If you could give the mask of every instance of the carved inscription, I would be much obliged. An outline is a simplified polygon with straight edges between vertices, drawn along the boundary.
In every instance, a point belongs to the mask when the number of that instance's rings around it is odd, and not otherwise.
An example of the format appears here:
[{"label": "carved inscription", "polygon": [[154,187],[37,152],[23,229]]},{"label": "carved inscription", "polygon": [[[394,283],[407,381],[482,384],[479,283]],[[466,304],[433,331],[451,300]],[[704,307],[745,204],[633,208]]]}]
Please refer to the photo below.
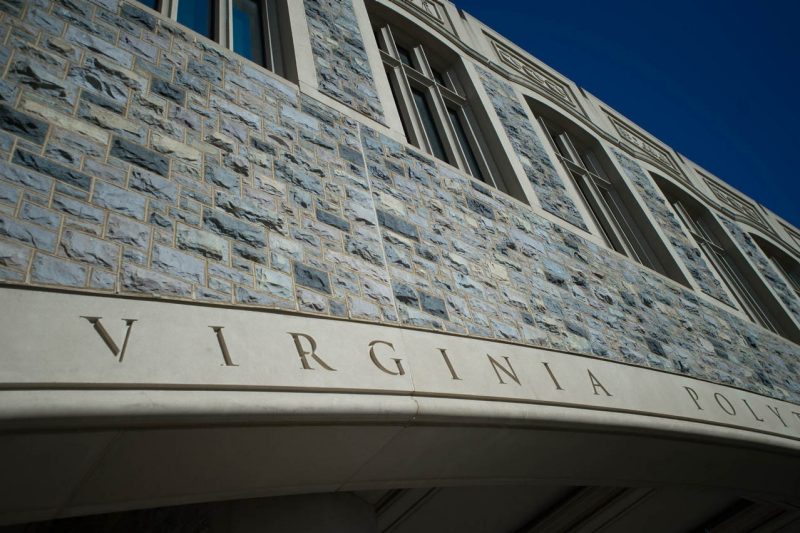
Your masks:
[{"label": "carved inscription", "polygon": [[224,328],[221,326],[208,326],[213,330],[216,335],[217,340],[224,360],[225,366],[239,366],[234,364],[230,354],[224,337],[223,330]]},{"label": "carved inscription", "polygon": [[369,354],[370,358],[375,365],[377,367],[382,371],[388,374],[401,376],[406,374],[400,358],[394,358],[390,359],[396,364],[396,370],[390,369],[383,365],[376,354],[375,347],[380,345],[384,345],[391,349],[394,353],[394,348],[393,344],[385,341],[377,340],[369,342]]},{"label": "carved inscription", "polygon": [[[736,397],[736,391],[700,391],[701,387],[683,386],[686,400],[694,411],[708,413],[702,419],[730,418],[732,423],[739,423],[746,419],[748,425],[770,424],[773,429],[777,426],[800,432],[800,412],[766,401],[762,403],[743,397]],[[550,391],[568,395],[578,392],[583,400],[594,397],[613,398],[612,402],[624,401],[626,387],[619,387],[608,375],[600,376],[597,371],[584,367],[582,380],[575,380],[575,369],[572,365],[572,382],[569,375],[559,375],[560,365],[541,360],[541,373],[551,385]],[[360,349],[356,347],[355,357],[363,357],[364,364],[372,366],[374,371],[399,378],[407,375],[406,359],[392,341],[375,339],[365,343]],[[302,370],[336,372],[334,356],[330,352],[324,359],[316,338],[307,332],[286,332],[286,347],[295,352]],[[489,373],[497,384],[508,390],[529,386],[527,374],[518,372],[513,359],[508,356],[493,355],[486,352],[482,365],[476,366],[474,358],[470,367],[473,377],[476,370]],[[120,344],[107,329],[101,316],[79,316],[89,323],[113,356],[122,362],[131,342],[134,325],[139,319],[122,318],[125,330]],[[449,353],[447,348],[433,346],[429,349],[437,357],[441,357],[440,371],[451,380],[468,382],[470,378],[463,378],[464,359],[459,360]],[[224,367],[239,367],[229,349],[225,334],[225,326],[208,326],[213,334],[220,351]],[[620,406],[631,410],[636,407],[624,404]],[[584,391],[574,391],[576,386]],[[533,399],[540,400],[538,393]]]},{"label": "carved inscription", "polygon": [[506,363],[504,365],[491,356],[487,354],[487,357],[498,379],[500,384],[506,384],[501,376],[501,372],[516,383],[517,385],[521,385],[521,383],[507,356],[502,356]]},{"label": "carved inscription", "polygon": [[461,379],[456,372],[451,361],[450,360],[447,354],[446,349],[442,348],[437,348],[441,354],[453,380],[461,380]]},{"label": "carved inscription", "polygon": [[587,369],[587,371],[591,385],[592,386],[594,395],[599,395],[598,389],[602,391],[606,396],[613,396],[608,391],[603,385],[591,371]]},{"label": "carved inscription", "polygon": [[[700,411],[704,410],[703,404],[709,405],[730,417],[736,417],[738,413],[736,408],[737,402],[733,401],[723,394],[719,392],[715,392],[712,397],[714,401],[714,404],[705,401],[696,390],[691,387],[683,386],[695,408]],[[784,413],[781,412],[778,407],[767,403],[765,406],[767,410],[775,420],[779,421],[783,427],[789,427],[789,425],[784,417]],[[739,398],[755,421],[762,423],[766,421],[750,404],[746,398]],[[800,411],[791,411],[791,412],[800,422]]]},{"label": "carved inscription", "polygon": [[[327,364],[316,352],[317,348],[317,344],[314,338],[309,335],[301,333],[290,333],[289,334],[292,338],[302,365],[302,368],[306,370],[315,370],[308,361],[308,357],[312,358],[323,368],[329,371],[336,371],[336,369]],[[310,348],[305,348],[301,339],[305,340],[309,347]]]},{"label": "carved inscription", "polygon": [[102,317],[80,316],[90,323],[114,356],[119,357],[118,361],[121,363],[123,361],[130,337],[132,328],[137,319],[122,319],[126,325],[126,330],[121,350],[114,340],[104,327],[101,321]]}]

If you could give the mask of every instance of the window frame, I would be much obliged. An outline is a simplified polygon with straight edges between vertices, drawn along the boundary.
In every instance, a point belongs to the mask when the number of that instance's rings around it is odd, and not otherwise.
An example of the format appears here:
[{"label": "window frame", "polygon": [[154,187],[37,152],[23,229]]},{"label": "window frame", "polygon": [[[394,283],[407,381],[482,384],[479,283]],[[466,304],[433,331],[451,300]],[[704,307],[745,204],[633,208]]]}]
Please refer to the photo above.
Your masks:
[{"label": "window frame", "polygon": [[800,297],[800,262],[791,255],[783,250],[779,247],[761,236],[754,233],[749,234],[758,247],[768,259],[772,265],[786,281],[788,287],[794,291],[799,299]]},{"label": "window frame", "polygon": [[800,332],[787,314],[778,300],[758,273],[755,267],[746,257],[726,231],[711,209],[687,192],[660,176],[653,174],[654,181],[666,199],[681,225],[694,241],[706,262],[743,315],[753,323],[794,342],[800,341]]},{"label": "window frame", "polygon": [[[530,106],[561,166],[570,178],[577,195],[591,218],[600,239],[609,247],[648,268],[680,283],[686,284],[684,277],[678,275],[679,266],[666,264],[642,230],[642,221],[647,218],[643,213],[636,214],[619,190],[623,187],[629,190],[619,177],[616,181],[609,174],[610,163],[602,164],[602,157],[608,159],[599,141],[582,142],[582,137],[592,139],[587,135],[577,135],[568,127],[563,125],[567,119],[553,119]],[[661,256],[667,255],[669,251],[663,250]],[[594,160],[588,162],[589,155]],[[663,245],[659,237],[658,242]]]},{"label": "window frame", "polygon": [[[508,185],[503,179],[471,108],[471,103],[465,93],[457,68],[457,58],[449,68],[440,57],[428,53],[431,48],[405,34],[393,24],[374,20],[373,27],[378,44],[379,51],[389,82],[407,141],[421,150],[446,163],[459,169],[471,177],[507,194],[512,194]],[[422,92],[431,111],[434,126],[443,146],[444,159],[437,155],[423,119],[414,99],[414,91]],[[464,145],[451,119],[450,110],[457,116],[464,134]],[[469,160],[473,156],[479,173],[474,173]],[[409,52],[410,65],[404,61],[405,54],[401,50]]]},{"label": "window frame", "polygon": [[[255,0],[260,14],[261,21],[260,25],[263,33],[262,46],[263,63],[252,60],[236,52],[234,48],[234,40],[235,30],[233,16],[233,5],[235,0],[211,0],[212,8],[214,35],[210,36],[198,34],[232,51],[244,59],[260,66],[282,77],[287,78],[287,63],[285,59],[285,42],[280,27],[282,18],[280,0]],[[181,1],[192,1],[190,0],[158,0],[156,10],[164,16],[176,22],[189,31],[196,32],[178,21],[178,10]],[[143,3],[138,3],[144,7],[153,9]]]}]

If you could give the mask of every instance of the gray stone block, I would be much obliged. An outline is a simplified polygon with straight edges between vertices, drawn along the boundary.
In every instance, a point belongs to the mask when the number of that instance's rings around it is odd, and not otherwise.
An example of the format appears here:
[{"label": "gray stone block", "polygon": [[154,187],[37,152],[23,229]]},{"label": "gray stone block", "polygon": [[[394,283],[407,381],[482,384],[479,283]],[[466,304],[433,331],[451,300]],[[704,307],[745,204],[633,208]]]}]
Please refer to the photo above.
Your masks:
[{"label": "gray stone block", "polygon": [[328,273],[301,263],[295,263],[294,268],[294,275],[296,284],[313,289],[329,294],[331,293],[330,283]]},{"label": "gray stone block", "polygon": [[390,230],[415,240],[419,240],[419,236],[417,228],[413,225],[388,212],[379,209],[377,212],[378,221],[380,225]]},{"label": "gray stone block", "polygon": [[294,295],[293,288],[292,277],[283,273],[258,266],[255,270],[255,280],[257,288],[279,298],[287,300],[294,300]]},{"label": "gray stone block", "polygon": [[286,221],[275,212],[273,212],[267,207],[246,199],[242,199],[238,197],[221,192],[218,192],[215,197],[216,205],[237,218],[262,225],[271,230],[277,231],[282,234],[286,232]]},{"label": "gray stone block", "polygon": [[106,183],[102,181],[97,181],[92,196],[92,203],[101,207],[107,208],[120,213],[140,220],[144,220],[146,202],[144,197],[133,192]]},{"label": "gray stone block", "polygon": [[213,184],[222,187],[234,193],[238,193],[240,189],[240,176],[237,175],[220,166],[212,164],[207,164],[205,168],[205,180]]},{"label": "gray stone block", "polygon": [[0,241],[0,266],[2,266],[23,271],[27,270],[28,265],[32,249],[19,245],[13,243]]},{"label": "gray stone block", "polygon": [[316,212],[317,221],[318,220],[334,227],[344,232],[350,232],[350,224],[345,220],[331,213],[318,208]]},{"label": "gray stone block", "polygon": [[419,299],[422,309],[426,312],[449,321],[449,316],[447,310],[445,301],[441,298],[436,297],[420,291],[419,295]]},{"label": "gray stone block", "polygon": [[88,269],[78,264],[43,254],[37,254],[34,259],[31,274],[32,280],[47,285],[54,285],[80,288],[85,286]]},{"label": "gray stone block", "polygon": [[175,279],[152,271],[129,264],[124,264],[121,279],[121,286],[124,291],[131,292],[165,296],[189,297],[192,293],[190,284]]},{"label": "gray stone block", "polygon": [[213,233],[179,224],[177,232],[177,244],[179,248],[197,253],[205,257],[220,261],[227,261],[229,256],[229,246],[226,240]]},{"label": "gray stone block", "polygon": [[158,95],[173,101],[174,102],[179,105],[183,105],[186,100],[186,91],[174,84],[159,78],[153,78],[150,82],[150,91]]},{"label": "gray stone block", "polygon": [[159,270],[172,276],[184,279],[188,281],[204,285],[206,276],[205,271],[205,262],[193,256],[168,247],[157,244],[153,246],[153,252],[152,265],[154,269]]},{"label": "gray stone block", "polygon": [[109,215],[106,233],[106,238],[128,245],[144,249],[148,248],[150,240],[150,227],[126,217],[120,216],[113,213]]},{"label": "gray stone block", "polygon": [[91,177],[81,172],[56,163],[47,159],[24,150],[17,149],[14,154],[13,161],[14,163],[46,175],[73,186],[81,189],[88,190],[91,184]]},{"label": "gray stone block", "polygon": [[111,147],[110,154],[112,156],[160,175],[163,176],[168,176],[169,165],[168,160],[154,151],[126,140],[117,137],[113,139]]},{"label": "gray stone block", "polygon": [[0,236],[12,239],[37,248],[51,252],[55,252],[56,240],[56,233],[32,224],[15,220],[9,216],[0,214]]},{"label": "gray stone block", "polygon": [[165,201],[172,204],[176,203],[178,195],[178,187],[174,182],[142,169],[134,168],[131,173],[129,184],[130,188],[136,190],[140,191],[158,200]]},{"label": "gray stone block", "polygon": [[206,229],[225,237],[240,241],[254,247],[262,247],[266,246],[266,242],[264,230],[252,224],[247,223],[225,214],[217,210],[205,209],[203,213],[203,224]]},{"label": "gray stone block", "polygon": [[62,235],[60,246],[61,252],[69,258],[84,263],[112,270],[116,270],[118,266],[119,246],[91,236],[72,230],[65,230]]},{"label": "gray stone block", "polygon": [[0,104],[0,128],[6,131],[22,137],[37,144],[43,144],[49,128],[48,124],[41,120],[19,112],[4,104]]},{"label": "gray stone block", "polygon": [[19,215],[21,219],[46,227],[50,229],[57,230],[61,221],[61,216],[55,212],[32,203],[27,202],[23,204]]}]

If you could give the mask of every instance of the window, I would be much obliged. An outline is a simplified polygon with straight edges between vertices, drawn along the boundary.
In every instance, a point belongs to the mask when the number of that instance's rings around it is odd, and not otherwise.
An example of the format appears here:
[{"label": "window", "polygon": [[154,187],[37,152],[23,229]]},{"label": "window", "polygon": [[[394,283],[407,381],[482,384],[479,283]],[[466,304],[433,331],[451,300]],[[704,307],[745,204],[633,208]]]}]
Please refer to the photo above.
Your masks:
[{"label": "window", "polygon": [[282,76],[286,76],[282,51],[283,47],[279,30],[279,20],[287,15],[281,12],[284,3],[277,0],[140,0],[140,3],[176,20],[191,30],[232,49],[238,54]]},{"label": "window", "polygon": [[777,271],[782,274],[788,284],[797,294],[800,298],[800,263],[782,250],[768,241],[756,235],[750,235],[754,240],[771,262]]},{"label": "window", "polygon": [[656,182],[684,225],[696,242],[708,265],[715,270],[732,296],[752,321],[774,332],[789,338],[794,338],[785,326],[786,321],[776,309],[777,303],[773,304],[769,292],[754,272],[751,266],[725,234],[717,221],[707,208],[662,178],[654,176]]},{"label": "window", "polygon": [[643,214],[629,207],[636,202],[626,198],[622,195],[631,195],[626,187],[618,185],[620,178],[614,179],[615,171],[609,161],[604,162],[605,156],[602,148],[597,142],[579,134],[575,130],[569,131],[557,117],[550,116],[546,118],[542,113],[536,113],[544,131],[562,165],[570,176],[579,196],[606,243],[617,251],[656,271],[682,281],[684,277],[676,272],[676,266],[660,260],[666,255],[663,251],[659,254],[652,244],[664,248],[659,237],[653,231]]},{"label": "window", "polygon": [[181,24],[198,33],[212,40],[216,40],[215,29],[215,2],[212,0],[183,0],[178,3],[177,21]]},{"label": "window", "polygon": [[405,35],[397,27],[380,23],[375,31],[381,55],[408,142],[439,159],[460,169],[475,178],[502,191],[520,198],[525,198],[517,184],[504,181],[493,157],[483,138],[462,84],[463,75],[459,77],[455,54],[451,55],[452,62],[445,59],[448,54],[432,54],[433,46],[425,45]]}]

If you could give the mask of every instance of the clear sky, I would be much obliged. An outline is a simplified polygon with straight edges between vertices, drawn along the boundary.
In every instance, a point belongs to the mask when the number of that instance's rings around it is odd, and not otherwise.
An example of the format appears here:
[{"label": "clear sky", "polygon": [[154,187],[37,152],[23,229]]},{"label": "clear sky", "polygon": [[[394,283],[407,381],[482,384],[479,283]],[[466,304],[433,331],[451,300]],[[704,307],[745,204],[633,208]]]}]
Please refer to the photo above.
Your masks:
[{"label": "clear sky", "polygon": [[667,2],[620,0],[570,1],[498,0],[454,0],[457,5],[531,53],[690,159],[800,228],[800,45],[800,0],[674,0]]}]

